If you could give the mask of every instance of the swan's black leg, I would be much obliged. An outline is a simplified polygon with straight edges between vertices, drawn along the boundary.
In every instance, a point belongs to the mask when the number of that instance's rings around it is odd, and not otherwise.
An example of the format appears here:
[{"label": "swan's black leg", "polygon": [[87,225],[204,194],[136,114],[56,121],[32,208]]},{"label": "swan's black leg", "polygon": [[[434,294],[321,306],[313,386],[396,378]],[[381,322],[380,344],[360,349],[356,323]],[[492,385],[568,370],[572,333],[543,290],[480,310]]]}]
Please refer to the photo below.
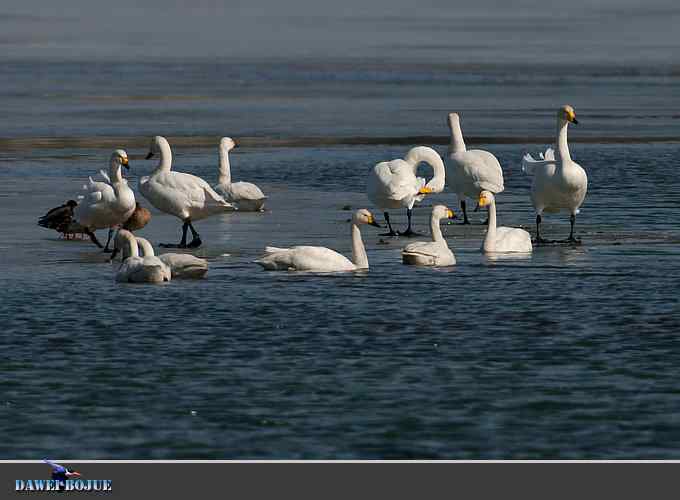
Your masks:
[{"label": "swan's black leg", "polygon": [[576,217],[575,214],[571,214],[570,219],[570,233],[569,237],[566,241],[566,243],[576,244],[580,244],[581,242],[580,240],[575,238],[574,235],[574,229]]},{"label": "swan's black leg", "polygon": [[461,210],[463,211],[464,220],[463,220],[462,224],[467,225],[471,224],[470,223],[470,222],[467,215],[466,208],[466,203],[464,199],[460,201]]},{"label": "swan's black leg", "polygon": [[85,231],[85,234],[87,234],[92,242],[100,248],[104,248],[103,247],[99,241],[97,239],[94,233],[88,229],[88,230]]},{"label": "swan's black leg", "polygon": [[109,253],[112,251],[109,249],[109,245],[111,241],[114,230],[113,228],[109,228],[107,240],[106,244],[103,251],[105,253]]},{"label": "swan's black leg", "polygon": [[407,215],[408,223],[406,231],[398,233],[400,234],[398,235],[409,237],[421,236],[420,235],[412,230],[412,209],[407,209]]},{"label": "swan's black leg", "polygon": [[187,231],[189,227],[189,223],[188,220],[184,222],[182,228],[182,238],[179,244],[160,244],[159,246],[166,248],[186,248]]},{"label": "swan's black leg", "polygon": [[548,241],[541,238],[540,233],[540,225],[542,221],[542,218],[540,214],[537,214],[536,219],[536,244],[539,245],[541,244],[548,243]]},{"label": "swan's black leg", "polygon": [[386,210],[384,213],[384,217],[387,225],[389,229],[389,232],[380,234],[380,236],[389,236],[391,237],[398,236],[398,233],[393,230],[392,226],[391,226],[389,213]]},{"label": "swan's black leg", "polygon": [[187,222],[192,234],[192,241],[188,244],[188,248],[197,248],[201,246],[202,242],[202,241],[198,233],[193,226],[190,220],[187,221]]}]

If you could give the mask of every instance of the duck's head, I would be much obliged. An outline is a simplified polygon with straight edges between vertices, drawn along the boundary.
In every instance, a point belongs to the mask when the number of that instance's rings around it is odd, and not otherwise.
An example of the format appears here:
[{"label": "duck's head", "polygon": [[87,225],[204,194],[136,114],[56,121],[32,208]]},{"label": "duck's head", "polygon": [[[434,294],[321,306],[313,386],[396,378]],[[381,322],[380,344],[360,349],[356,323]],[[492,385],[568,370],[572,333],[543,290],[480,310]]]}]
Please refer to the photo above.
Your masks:
[{"label": "duck's head", "polygon": [[459,124],[460,120],[458,113],[452,112],[453,113],[449,113],[447,121],[447,123],[450,129],[453,129],[456,124]]},{"label": "duck's head", "polygon": [[558,118],[560,119],[574,124],[578,124],[578,120],[576,118],[575,111],[573,107],[569,105],[563,105],[558,111]]},{"label": "duck's head", "polygon": [[125,168],[129,170],[130,168],[127,154],[123,149],[118,149],[113,152],[111,156],[111,163],[114,165],[120,165]]},{"label": "duck's head", "polygon": [[235,142],[232,138],[228,137],[223,137],[220,142],[220,149],[229,151],[230,150],[236,147],[236,143]]},{"label": "duck's head", "polygon": [[495,198],[493,194],[489,191],[484,190],[479,194],[478,203],[479,207],[483,207],[491,205],[494,202]]},{"label": "duck's head", "polygon": [[432,210],[433,216],[438,219],[452,219],[456,217],[455,213],[445,205],[435,205]]},{"label": "duck's head", "polygon": [[163,148],[167,147],[169,150],[169,143],[164,137],[160,136],[154,136],[151,140],[149,151],[146,157],[147,160],[152,158],[155,154],[159,154]]},{"label": "duck's head", "polygon": [[66,206],[70,207],[71,208],[75,208],[78,204],[78,202],[74,200],[71,199],[66,202]]},{"label": "duck's head", "polygon": [[377,227],[381,227],[377,222],[374,217],[369,210],[365,209],[358,209],[353,216],[353,222],[357,224],[366,224],[371,225]]}]

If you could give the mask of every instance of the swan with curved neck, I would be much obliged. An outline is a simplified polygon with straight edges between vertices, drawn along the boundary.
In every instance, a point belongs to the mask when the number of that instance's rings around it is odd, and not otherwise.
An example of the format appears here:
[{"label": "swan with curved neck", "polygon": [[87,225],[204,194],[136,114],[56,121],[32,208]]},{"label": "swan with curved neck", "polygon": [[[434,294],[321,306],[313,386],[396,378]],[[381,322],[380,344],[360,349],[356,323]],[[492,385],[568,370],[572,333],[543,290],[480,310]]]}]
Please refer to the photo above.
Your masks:
[{"label": "swan with curved neck", "polygon": [[441,231],[440,222],[443,219],[451,219],[456,217],[453,211],[443,205],[437,205],[433,207],[430,222],[430,228],[432,237],[432,241],[426,242],[415,242],[408,245],[402,250],[402,260],[404,264],[430,266],[446,266],[455,265],[456,261],[455,256],[448,246]]},{"label": "swan with curved neck", "polygon": [[533,176],[531,196],[536,213],[536,242],[540,244],[549,242],[540,236],[540,226],[544,212],[553,213],[567,210],[570,214],[570,236],[563,242],[572,244],[581,242],[574,237],[574,229],[576,217],[585,198],[587,191],[588,179],[585,170],[578,164],[571,159],[568,143],[568,124],[578,124],[573,106],[565,105],[558,109],[556,123],[557,127],[556,138],[557,155],[550,147],[537,161],[529,153],[523,157],[522,169],[528,174]]},{"label": "swan with curved neck", "polygon": [[[422,201],[426,194],[442,192],[445,186],[446,173],[444,164],[440,156],[434,149],[424,146],[419,146],[411,149],[404,158],[378,163],[369,174],[367,185],[367,194],[369,198],[375,205],[383,210],[385,218],[389,231],[385,236],[416,236],[412,229],[412,210],[415,203]],[[408,225],[406,231],[398,233],[394,231],[391,225],[388,209],[403,208],[407,210]],[[433,169],[433,177],[428,181],[416,176],[418,164],[425,162]]]},{"label": "swan with curved neck", "polygon": [[200,279],[204,277],[208,270],[208,265],[207,261],[190,254],[180,253],[167,253],[156,256],[153,247],[149,241],[141,237],[135,237],[140,247],[142,256],[146,256],[155,257],[166,266],[171,274],[172,279]]},{"label": "swan with curved neck", "polygon": [[116,236],[115,242],[116,248],[122,251],[123,261],[116,274],[116,281],[134,283],[160,283],[171,280],[170,270],[158,258],[151,256],[140,257],[138,242],[132,233],[124,229],[120,229]]},{"label": "swan with curved neck", "polygon": [[354,271],[364,269],[368,269],[369,265],[365,247],[363,243],[359,226],[365,224],[380,227],[370,212],[365,209],[360,209],[353,215],[351,227],[352,257],[351,261],[341,254],[326,247],[310,246],[298,246],[287,248],[266,247],[264,255],[260,259],[255,261],[265,269],[270,270],[279,270],[323,272]]},{"label": "swan with curved neck", "polygon": [[[161,211],[178,217],[183,222],[182,231],[182,239],[178,245],[162,245],[167,247],[196,248],[202,244],[201,238],[191,222],[218,214],[232,211],[236,208],[213,190],[207,182],[200,177],[185,173],[172,171],[172,154],[169,143],[164,137],[156,136],[151,141],[150,150],[146,158],[150,159],[155,155],[160,155],[160,161],[150,176],[141,178],[139,184],[140,191],[152,205]],[[192,241],[187,245],[187,229],[191,229]]]},{"label": "swan with curved neck", "polygon": [[485,253],[529,253],[533,251],[530,233],[519,228],[503,227],[497,227],[496,206],[495,198],[494,194],[488,191],[482,191],[479,196],[478,202],[480,207],[488,207],[489,211],[489,221],[486,234],[482,244],[482,251]]},{"label": "swan with curved neck", "polygon": [[[109,175],[110,183],[94,181],[90,176],[88,183],[83,186],[84,193],[81,201],[74,209],[73,218],[85,231],[93,243],[102,248],[94,233],[97,229],[112,228],[125,222],[133,213],[136,205],[134,193],[122,175],[121,168],[130,168],[127,153],[123,150],[115,150],[110,157]],[[107,251],[112,232],[110,229],[105,251]]]},{"label": "swan with curved neck", "polygon": [[490,152],[483,150],[467,150],[460,125],[460,116],[456,113],[450,113],[448,117],[448,125],[451,132],[451,142],[449,148],[450,167],[447,172],[446,180],[456,194],[463,212],[463,224],[469,224],[466,208],[466,198],[471,198],[476,200],[482,190],[486,190],[496,194],[504,191],[504,181],[502,168],[497,158]]},{"label": "swan with curved neck", "polygon": [[229,153],[236,145],[235,141],[228,137],[223,137],[220,142],[219,149],[219,173],[218,184],[214,186],[214,190],[222,196],[229,202],[235,204],[239,211],[263,211],[265,201],[267,198],[257,185],[247,182],[232,182],[229,157]]}]

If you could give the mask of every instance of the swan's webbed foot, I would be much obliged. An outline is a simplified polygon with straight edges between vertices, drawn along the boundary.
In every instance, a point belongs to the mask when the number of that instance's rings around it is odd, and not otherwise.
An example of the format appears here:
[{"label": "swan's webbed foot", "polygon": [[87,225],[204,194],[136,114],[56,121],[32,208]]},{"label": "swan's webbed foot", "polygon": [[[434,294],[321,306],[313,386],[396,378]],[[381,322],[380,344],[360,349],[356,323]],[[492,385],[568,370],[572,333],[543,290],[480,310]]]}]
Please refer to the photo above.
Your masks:
[{"label": "swan's webbed foot", "polygon": [[197,236],[192,239],[192,241],[187,245],[185,246],[188,248],[197,248],[201,246],[202,242],[201,238]]},{"label": "swan's webbed foot", "polygon": [[537,246],[554,244],[556,240],[548,240],[543,238],[539,236],[533,240],[533,243]]},{"label": "swan's webbed foot", "polygon": [[379,236],[394,237],[399,236],[399,233],[392,231],[385,233],[380,233]]},{"label": "swan's webbed foot", "polygon": [[410,237],[418,237],[422,236],[421,234],[414,231],[410,228],[407,228],[406,231],[400,232],[398,234],[399,236]]},{"label": "swan's webbed foot", "polygon": [[582,242],[580,238],[575,238],[572,236],[565,240],[561,241],[561,243],[574,246],[578,246],[582,245]]}]

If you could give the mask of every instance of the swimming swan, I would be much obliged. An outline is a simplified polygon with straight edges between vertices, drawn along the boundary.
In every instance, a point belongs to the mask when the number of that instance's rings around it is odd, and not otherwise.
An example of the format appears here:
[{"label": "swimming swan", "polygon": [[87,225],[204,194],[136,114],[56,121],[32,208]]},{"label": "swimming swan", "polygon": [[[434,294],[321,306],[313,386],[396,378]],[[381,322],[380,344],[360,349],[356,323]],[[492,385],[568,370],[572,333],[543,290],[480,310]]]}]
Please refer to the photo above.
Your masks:
[{"label": "swimming swan", "polygon": [[123,254],[123,261],[116,274],[116,281],[120,282],[139,283],[160,283],[171,280],[171,273],[168,267],[157,258],[150,256],[139,257],[139,247],[136,238],[128,230],[120,229],[116,235],[115,244],[116,248],[122,250]]},{"label": "swimming swan", "polygon": [[507,227],[497,227],[495,195],[487,190],[480,192],[478,203],[480,207],[488,206],[489,210],[489,221],[487,231],[482,246],[482,252],[487,253],[510,253],[515,252],[528,253],[532,252],[532,246],[531,237],[529,233],[523,229]]},{"label": "swimming swan", "polygon": [[496,194],[504,191],[504,182],[503,173],[500,163],[494,155],[484,150],[467,150],[460,125],[460,116],[456,113],[450,113],[448,117],[448,123],[451,133],[451,143],[449,149],[450,167],[447,171],[446,178],[452,189],[456,192],[464,217],[463,224],[469,224],[466,208],[465,197],[477,199],[481,191],[485,190]]},{"label": "swimming swan", "polygon": [[[424,146],[419,146],[411,149],[403,160],[399,159],[378,163],[370,172],[367,183],[367,196],[378,207],[384,210],[384,216],[390,232],[384,236],[412,236],[416,235],[411,228],[412,209],[416,201],[422,201],[425,194],[442,192],[445,185],[445,166],[440,156],[434,149]],[[392,229],[387,209],[396,209],[403,207],[407,208],[408,225],[406,231],[398,233]],[[433,168],[433,176],[427,183],[424,178],[416,177],[417,166],[424,161]]]},{"label": "swimming swan", "polygon": [[[141,178],[139,184],[140,193],[155,207],[161,211],[175,216],[183,221],[182,238],[178,245],[161,245],[166,247],[195,248],[200,246],[202,242],[198,233],[191,222],[209,217],[216,214],[235,210],[234,206],[227,202],[217,193],[210,186],[207,182],[199,177],[185,173],[171,171],[172,155],[169,143],[164,137],[156,136],[151,141],[150,151],[145,159],[150,159],[156,154],[160,153],[160,162],[152,174]],[[192,241],[187,245],[186,241],[187,229],[191,229]]]},{"label": "swimming swan", "polygon": [[[122,150],[116,150],[111,154],[109,176],[110,182],[103,182],[95,181],[90,177],[88,183],[83,186],[84,193],[81,197],[82,201],[75,207],[73,219],[84,228],[85,232],[97,246],[102,247],[94,233],[97,229],[112,228],[125,222],[135,210],[135,199],[134,192],[129,187],[127,182],[122,176],[120,167],[130,168],[126,152]],[[111,233],[109,231],[109,240],[105,249],[107,252]]]},{"label": "swimming swan", "polygon": [[403,263],[411,265],[436,266],[446,266],[455,265],[456,261],[454,254],[449,248],[442,234],[440,226],[440,220],[446,218],[455,218],[454,212],[443,205],[437,205],[433,207],[430,222],[430,228],[432,237],[432,241],[426,242],[424,241],[411,243],[404,248],[402,252]]},{"label": "swimming swan", "polygon": [[367,209],[360,209],[353,215],[351,228],[352,248],[352,262],[341,254],[328,248],[315,246],[298,246],[287,248],[266,247],[264,255],[260,259],[255,261],[265,269],[270,270],[283,270],[302,271],[325,272],[352,271],[369,268],[368,260],[359,227],[360,224],[367,224],[377,227],[381,227],[374,219],[373,215]]},{"label": "swimming swan", "polygon": [[536,240],[538,244],[548,242],[540,237],[540,227],[543,212],[558,212],[563,209],[570,211],[570,233],[566,243],[577,243],[581,240],[574,239],[574,228],[576,217],[587,193],[588,178],[584,169],[571,159],[567,137],[568,123],[578,124],[573,106],[565,105],[560,108],[557,113],[557,158],[551,148],[537,161],[529,153],[523,157],[522,168],[525,173],[533,176],[531,198],[537,214],[536,221]]},{"label": "swimming swan", "polygon": [[219,149],[219,175],[218,184],[214,186],[214,190],[223,197],[227,201],[236,205],[239,211],[263,211],[264,202],[267,198],[257,185],[247,182],[231,182],[231,177],[229,157],[229,151],[236,146],[234,140],[228,137],[223,137],[220,142]]},{"label": "swimming swan", "polygon": [[[190,254],[176,253],[166,253],[156,257],[170,269],[172,279],[200,279],[204,277],[208,270],[208,265],[207,261]],[[155,256],[153,247],[149,241],[141,237],[136,237],[137,242],[141,250],[142,256]]]}]

